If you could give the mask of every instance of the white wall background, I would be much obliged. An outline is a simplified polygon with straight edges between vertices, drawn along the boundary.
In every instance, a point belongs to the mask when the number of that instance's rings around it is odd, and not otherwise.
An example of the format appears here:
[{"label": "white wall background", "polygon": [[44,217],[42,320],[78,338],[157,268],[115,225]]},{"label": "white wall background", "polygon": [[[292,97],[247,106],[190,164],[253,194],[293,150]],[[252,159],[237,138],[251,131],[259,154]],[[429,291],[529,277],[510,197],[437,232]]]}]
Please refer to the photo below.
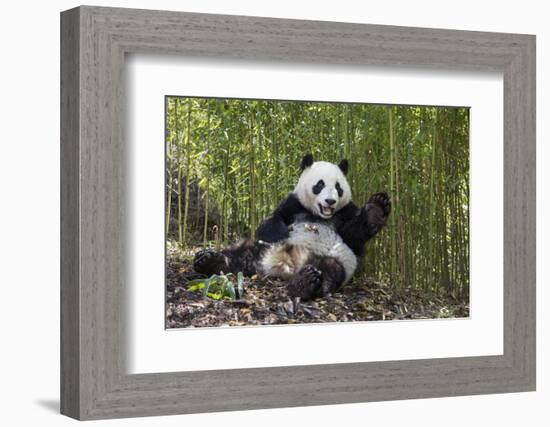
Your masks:
[{"label": "white wall background", "polygon": [[[30,1],[3,3],[1,24],[2,62],[0,70],[0,195],[2,202],[0,213],[0,327],[1,331],[0,422],[8,426],[39,424],[44,427],[68,425],[74,421],[58,415],[59,350],[59,11],[76,6],[79,2],[58,0],[47,2]],[[548,228],[542,220],[548,215],[549,173],[542,170],[550,149],[542,143],[550,137],[550,126],[543,120],[550,116],[548,77],[550,73],[550,30],[545,2],[529,0],[517,1],[414,1],[400,0],[371,2],[303,0],[260,1],[256,0],[118,1],[94,1],[98,5],[309,19],[537,34],[538,113],[538,280],[538,392],[526,393],[283,409],[108,421],[109,425],[126,426],[167,425],[258,426],[312,424],[319,426],[351,425],[464,426],[486,424],[502,426],[545,425],[550,421],[550,388],[548,314],[544,304],[550,293],[545,287],[548,277],[544,264],[548,256]]]}]

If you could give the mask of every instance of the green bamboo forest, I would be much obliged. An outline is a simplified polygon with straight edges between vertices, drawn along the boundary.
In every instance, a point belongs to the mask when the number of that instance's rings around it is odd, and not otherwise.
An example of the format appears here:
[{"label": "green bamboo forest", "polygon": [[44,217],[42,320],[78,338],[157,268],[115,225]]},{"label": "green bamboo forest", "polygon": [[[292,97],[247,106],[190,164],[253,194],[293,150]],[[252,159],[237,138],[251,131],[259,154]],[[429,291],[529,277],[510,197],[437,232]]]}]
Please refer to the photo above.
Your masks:
[{"label": "green bamboo forest", "polygon": [[469,109],[465,108],[255,100],[166,97],[166,243],[190,258],[197,249],[206,246],[222,247],[239,239],[252,236],[258,225],[293,188],[299,176],[299,163],[304,154],[312,153],[315,159],[337,162],[346,157],[350,163],[348,177],[355,203],[362,206],[373,192],[387,191],[392,199],[393,209],[387,227],[367,245],[367,252],[355,279],[366,277],[390,283],[393,288],[410,287],[437,293],[451,293],[464,300],[469,299]]}]

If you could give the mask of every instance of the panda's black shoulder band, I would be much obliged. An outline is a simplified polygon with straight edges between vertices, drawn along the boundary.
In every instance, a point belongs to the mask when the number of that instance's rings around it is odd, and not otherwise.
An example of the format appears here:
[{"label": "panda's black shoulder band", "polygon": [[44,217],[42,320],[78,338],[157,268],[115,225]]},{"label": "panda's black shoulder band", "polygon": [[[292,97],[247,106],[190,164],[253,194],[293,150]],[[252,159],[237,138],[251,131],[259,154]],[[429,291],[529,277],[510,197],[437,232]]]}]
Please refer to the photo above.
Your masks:
[{"label": "panda's black shoulder band", "polygon": [[291,193],[287,198],[285,198],[273,212],[272,215],[265,219],[260,225],[256,231],[256,238],[264,241],[265,242],[273,243],[288,238],[289,235],[288,226],[293,222],[296,215],[306,211],[298,199],[295,194]]}]

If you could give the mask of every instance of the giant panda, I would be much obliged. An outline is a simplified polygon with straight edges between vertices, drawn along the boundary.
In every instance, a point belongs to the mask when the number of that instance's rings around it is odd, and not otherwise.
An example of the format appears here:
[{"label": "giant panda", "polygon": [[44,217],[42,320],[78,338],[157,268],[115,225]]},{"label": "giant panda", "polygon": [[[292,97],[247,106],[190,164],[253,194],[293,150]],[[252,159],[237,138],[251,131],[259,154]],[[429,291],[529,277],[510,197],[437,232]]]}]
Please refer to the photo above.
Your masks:
[{"label": "giant panda", "polygon": [[245,240],[220,251],[209,249],[198,251],[193,262],[194,271],[206,275],[241,272],[248,276],[259,274],[288,280],[288,295],[295,300],[307,300],[330,295],[351,279],[364,250],[366,242],[375,236],[386,223],[391,210],[391,200],[386,192],[375,193],[361,209],[352,202],[351,188],[346,178],[348,170],[348,161],[344,159],[338,165],[323,161],[314,161],[312,154],[306,154],[300,162],[301,174],[294,189],[259,226],[254,239]]}]

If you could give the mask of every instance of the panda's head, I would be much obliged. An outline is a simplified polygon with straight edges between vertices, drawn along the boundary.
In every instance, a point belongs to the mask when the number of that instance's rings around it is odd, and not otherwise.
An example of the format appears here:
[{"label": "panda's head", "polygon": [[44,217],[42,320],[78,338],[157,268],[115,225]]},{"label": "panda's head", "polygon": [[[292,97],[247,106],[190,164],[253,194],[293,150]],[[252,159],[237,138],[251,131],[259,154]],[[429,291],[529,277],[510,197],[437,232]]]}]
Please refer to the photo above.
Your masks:
[{"label": "panda's head", "polygon": [[328,162],[320,161],[314,162],[312,154],[309,154],[303,157],[300,165],[302,172],[294,191],[299,200],[304,207],[314,214],[322,218],[327,219],[331,218],[337,211],[348,204],[351,200],[351,191],[346,176],[348,168],[348,160],[343,160],[337,165]]}]

